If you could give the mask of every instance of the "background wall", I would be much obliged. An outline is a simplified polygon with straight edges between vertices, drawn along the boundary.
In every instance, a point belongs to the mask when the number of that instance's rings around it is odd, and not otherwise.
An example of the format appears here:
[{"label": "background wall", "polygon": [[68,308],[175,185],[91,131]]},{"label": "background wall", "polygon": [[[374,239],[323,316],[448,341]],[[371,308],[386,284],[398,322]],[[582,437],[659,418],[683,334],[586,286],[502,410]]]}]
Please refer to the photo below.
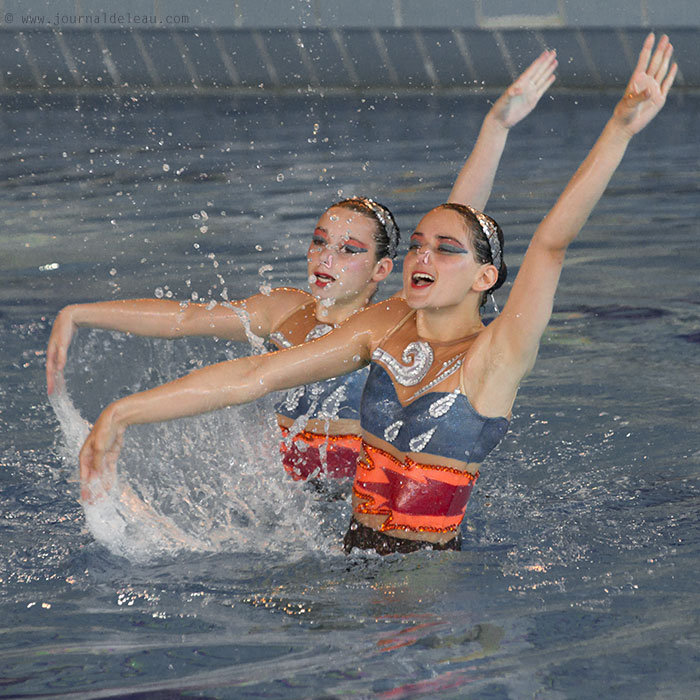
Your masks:
[{"label": "background wall", "polygon": [[681,69],[678,86],[700,87],[700,2],[696,0],[202,0],[196,4],[183,0],[0,0],[0,92],[41,89],[158,90],[315,90],[381,88],[463,90],[483,85],[503,87],[544,47],[556,47],[560,58],[557,87],[612,87],[626,81],[645,33],[651,29],[670,33]]}]

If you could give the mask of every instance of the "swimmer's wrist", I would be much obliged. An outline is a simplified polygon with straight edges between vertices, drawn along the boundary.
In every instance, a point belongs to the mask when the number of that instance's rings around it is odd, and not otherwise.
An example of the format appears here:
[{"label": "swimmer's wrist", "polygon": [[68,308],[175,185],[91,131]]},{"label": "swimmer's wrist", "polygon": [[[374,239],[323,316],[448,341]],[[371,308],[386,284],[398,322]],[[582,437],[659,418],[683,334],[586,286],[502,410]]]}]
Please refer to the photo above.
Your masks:
[{"label": "swimmer's wrist", "polygon": [[506,135],[509,133],[511,127],[506,125],[503,120],[498,114],[498,110],[496,109],[496,105],[494,105],[485,117],[483,126],[488,129],[491,129],[497,132],[500,132]]},{"label": "swimmer's wrist", "polygon": [[124,429],[131,425],[145,422],[138,419],[138,405],[135,404],[133,395],[116,400],[112,403],[109,408],[111,415],[111,421],[114,426],[119,429]]},{"label": "swimmer's wrist", "polygon": [[627,124],[615,114],[613,114],[606,125],[604,132],[609,134],[613,138],[625,145],[628,144],[636,133],[629,128]]},{"label": "swimmer's wrist", "polygon": [[64,307],[60,314],[65,314],[74,327],[75,328],[81,327],[85,325],[89,325],[90,320],[86,312],[86,308],[90,304],[75,304]]}]

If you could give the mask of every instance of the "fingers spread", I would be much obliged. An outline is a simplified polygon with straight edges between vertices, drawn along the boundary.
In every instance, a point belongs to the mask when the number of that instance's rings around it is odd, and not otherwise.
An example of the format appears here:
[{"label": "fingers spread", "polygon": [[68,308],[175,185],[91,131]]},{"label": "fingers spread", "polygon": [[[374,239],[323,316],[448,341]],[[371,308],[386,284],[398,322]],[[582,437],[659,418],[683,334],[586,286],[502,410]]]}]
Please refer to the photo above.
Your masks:
[{"label": "fingers spread", "polygon": [[536,60],[532,62],[528,68],[521,74],[520,79],[529,79],[536,82],[542,74],[547,72],[552,61],[556,55],[556,52],[552,50],[544,50]]},{"label": "fingers spread", "polygon": [[532,67],[535,69],[532,74],[531,78],[536,84],[540,81],[545,80],[551,75],[558,65],[556,58],[556,51],[553,50],[544,52]]},{"label": "fingers spread", "polygon": [[646,72],[647,66],[648,66],[655,37],[653,33],[649,33],[646,38],[638,59],[637,64],[635,68],[635,72],[639,71]]},{"label": "fingers spread", "polygon": [[553,74],[548,77],[547,81],[543,84],[539,91],[539,96],[540,96],[554,83],[556,79],[556,75]]},{"label": "fingers spread", "polygon": [[675,79],[677,72],[678,66],[674,62],[668,74],[663,81],[661,85],[661,92],[665,99]]},{"label": "fingers spread", "polygon": [[650,76],[654,77],[663,61],[665,50],[669,43],[668,35],[663,35],[660,40],[652,56],[646,71]]},{"label": "fingers spread", "polygon": [[661,82],[664,78],[666,76],[673,52],[673,46],[669,43],[666,48],[663,54],[662,60],[656,72],[653,76],[657,81],[657,82]]}]

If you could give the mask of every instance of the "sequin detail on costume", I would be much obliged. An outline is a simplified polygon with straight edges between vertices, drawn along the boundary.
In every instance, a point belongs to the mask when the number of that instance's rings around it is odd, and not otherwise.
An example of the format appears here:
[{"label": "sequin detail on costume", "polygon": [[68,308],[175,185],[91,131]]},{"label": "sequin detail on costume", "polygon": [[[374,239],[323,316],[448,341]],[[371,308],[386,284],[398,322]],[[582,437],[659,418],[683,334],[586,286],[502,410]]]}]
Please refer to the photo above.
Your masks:
[{"label": "sequin detail on costume", "polygon": [[409,450],[412,452],[421,452],[429,442],[438,427],[433,427],[433,428],[413,438],[409,442]]},{"label": "sequin detail on costume", "polygon": [[444,466],[423,464],[406,457],[403,463],[387,452],[365,443],[365,456],[358,461],[353,491],[358,500],[356,513],[386,516],[378,530],[385,532],[395,530],[418,532],[456,532],[462,520],[471,491],[478,475]]},{"label": "sequin detail on costume", "polygon": [[280,349],[285,349],[293,347],[293,345],[280,331],[275,331],[269,335],[269,340],[276,344]]},{"label": "sequin detail on costume", "polygon": [[285,408],[289,411],[294,411],[298,406],[300,399],[304,395],[305,391],[305,387],[301,386],[294,389],[289,390],[286,395],[284,400],[284,404]]},{"label": "sequin detail on costume", "polygon": [[320,323],[315,326],[309,332],[306,336],[304,342],[310,342],[310,341],[321,337],[325,335],[335,328],[334,326],[324,323]]},{"label": "sequin detail on costume", "polygon": [[397,420],[386,428],[384,432],[384,439],[388,442],[393,442],[397,436],[400,430],[404,423],[404,420]]},{"label": "sequin detail on costume", "polygon": [[447,413],[456,401],[459,392],[455,391],[440,398],[430,405],[429,409],[429,413],[433,418],[437,418]]},{"label": "sequin detail on costume", "polygon": [[387,367],[397,382],[403,386],[415,386],[424,378],[432,366],[434,355],[432,347],[426,341],[417,341],[409,344],[402,353],[401,362],[395,359],[392,355],[381,348],[377,348],[372,355],[372,359],[380,362]]},{"label": "sequin detail on costume", "polygon": [[286,471],[297,481],[324,475],[333,478],[350,478],[354,476],[356,463],[361,444],[361,437],[354,435],[320,435],[304,429],[291,433],[287,428],[280,426],[283,438],[280,444],[283,465]]},{"label": "sequin detail on costume", "polygon": [[463,363],[463,359],[461,357],[450,362],[446,362],[443,366],[443,370],[430,382],[409,397],[408,401],[411,401],[416,398],[427,392],[460,369]]},{"label": "sequin detail on costume", "polygon": [[340,385],[327,397],[322,401],[321,408],[317,415],[318,419],[331,420],[337,420],[341,404],[347,399],[347,390],[344,385]]}]

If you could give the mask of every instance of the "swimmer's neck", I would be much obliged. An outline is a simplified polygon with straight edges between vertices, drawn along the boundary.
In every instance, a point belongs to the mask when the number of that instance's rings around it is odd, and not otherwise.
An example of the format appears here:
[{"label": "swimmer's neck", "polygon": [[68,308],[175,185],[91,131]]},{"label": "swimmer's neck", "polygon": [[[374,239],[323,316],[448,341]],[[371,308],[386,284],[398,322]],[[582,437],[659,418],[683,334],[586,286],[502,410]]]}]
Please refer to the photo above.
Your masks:
[{"label": "swimmer's neck", "polygon": [[344,301],[337,301],[316,299],[315,310],[315,317],[320,323],[324,323],[332,325],[339,325],[356,313],[367,307],[371,302],[374,291],[373,290]]},{"label": "swimmer's neck", "polygon": [[420,337],[426,341],[449,342],[464,338],[479,332],[485,328],[477,308],[472,313],[455,310],[455,307],[443,307],[434,309],[417,309],[416,314],[416,328]]}]

